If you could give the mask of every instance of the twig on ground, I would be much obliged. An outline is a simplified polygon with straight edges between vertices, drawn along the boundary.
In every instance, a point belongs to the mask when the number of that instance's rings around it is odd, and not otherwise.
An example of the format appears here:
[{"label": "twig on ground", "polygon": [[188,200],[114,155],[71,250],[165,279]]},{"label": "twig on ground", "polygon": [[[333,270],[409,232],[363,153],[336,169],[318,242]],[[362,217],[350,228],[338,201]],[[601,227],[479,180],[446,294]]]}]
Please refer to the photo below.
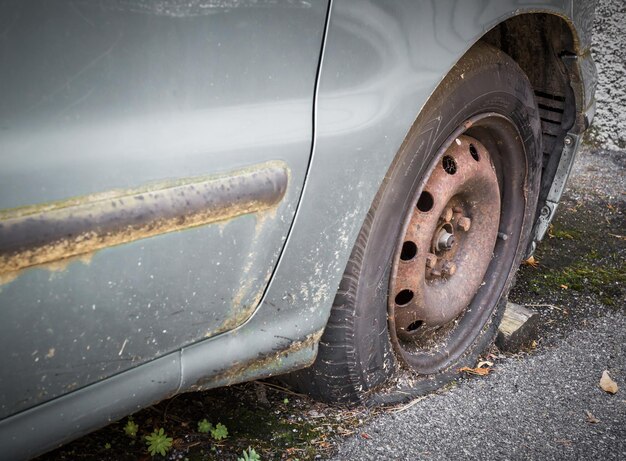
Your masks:
[{"label": "twig on ground", "polygon": [[527,307],[547,307],[551,309],[555,309],[560,311],[564,310],[563,309],[555,305],[551,304],[544,304],[538,303],[540,304],[523,304]]},{"label": "twig on ground", "polygon": [[292,395],[304,398],[308,398],[309,397],[304,394],[298,393],[290,390],[282,386],[277,385],[272,383],[260,381],[255,381],[258,383],[264,386],[266,386],[279,391]]},{"label": "twig on ground", "polygon": [[407,404],[404,405],[398,408],[393,408],[388,411],[392,413],[397,413],[402,412],[410,408],[426,398],[428,396],[424,396],[417,398]]}]

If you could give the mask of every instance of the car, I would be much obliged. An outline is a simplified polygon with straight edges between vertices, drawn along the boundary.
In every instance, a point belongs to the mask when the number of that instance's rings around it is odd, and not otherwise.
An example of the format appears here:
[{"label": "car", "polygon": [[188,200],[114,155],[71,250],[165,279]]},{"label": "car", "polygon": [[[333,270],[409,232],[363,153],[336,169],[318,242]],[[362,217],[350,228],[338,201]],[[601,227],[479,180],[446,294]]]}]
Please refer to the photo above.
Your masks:
[{"label": "car", "polygon": [[319,399],[341,403],[392,404],[415,397],[452,381],[492,343],[520,262],[532,254],[554,216],[583,133],[594,119],[596,72],[590,50],[594,3],[576,0],[510,1],[197,0],[31,1],[0,2],[0,292],[2,357],[0,363],[0,444],[7,459],[31,458],[160,400],[181,393],[281,375],[284,382]]}]

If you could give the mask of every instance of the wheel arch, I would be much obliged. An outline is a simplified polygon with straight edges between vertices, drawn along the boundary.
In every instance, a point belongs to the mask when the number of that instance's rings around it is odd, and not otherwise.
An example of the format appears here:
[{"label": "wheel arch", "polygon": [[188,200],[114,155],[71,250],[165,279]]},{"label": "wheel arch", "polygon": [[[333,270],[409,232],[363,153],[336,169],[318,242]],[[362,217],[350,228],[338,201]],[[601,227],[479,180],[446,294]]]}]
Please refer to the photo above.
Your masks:
[{"label": "wheel arch", "polygon": [[577,33],[572,23],[561,16],[550,13],[524,13],[509,18],[499,23],[480,38],[479,42],[485,42],[499,49],[511,57],[525,73],[532,85],[536,95],[543,95],[557,99],[562,103],[564,111],[561,115],[562,121],[562,129],[569,130],[579,124],[581,130],[585,128],[585,123],[582,119],[584,110],[584,95],[581,88],[576,87],[581,80],[580,68],[569,65],[568,61],[583,53]]},{"label": "wheel arch", "polygon": [[[502,194],[506,201],[518,196],[517,203],[524,203],[523,219],[515,220],[523,224],[525,237],[529,235],[539,182],[539,175],[532,173],[540,169],[540,123],[531,84],[516,63],[501,51],[482,42],[463,57],[430,96],[402,145],[376,196],[357,240],[336,297],[332,315],[320,345],[321,354],[316,363],[318,372],[307,370],[294,376],[292,382],[319,397],[324,397],[327,392],[334,398],[347,401],[367,397],[361,392],[376,391],[396,368],[386,341],[388,312],[377,307],[387,305],[388,258],[392,251],[389,246],[396,246],[397,212],[416,202],[421,175],[440,163],[432,163],[432,152],[439,152],[455,144],[455,137],[467,129],[489,142],[506,162],[508,172],[514,162],[518,167],[517,174],[502,180],[506,190]],[[477,117],[481,110],[490,112],[487,118],[500,117],[516,127],[505,137],[489,135],[490,131]],[[514,230],[505,224],[500,229],[509,241],[506,247],[509,252],[514,248],[519,252],[520,234],[509,234]],[[514,140],[512,144],[524,142],[515,156],[510,148],[500,148],[505,139]],[[388,404],[401,396],[413,395],[408,388],[398,393],[392,390],[385,400]],[[506,271],[494,270],[494,274],[508,274],[520,261],[516,255],[516,264],[508,266]],[[443,359],[451,374],[457,369]],[[428,390],[435,381],[430,379],[424,382]],[[451,348],[442,348],[444,356],[451,354]],[[458,368],[471,362],[470,356],[463,355],[462,360],[469,360]],[[450,375],[444,373],[440,379],[448,379]],[[425,249],[423,240],[417,247]],[[416,233],[421,227],[411,226]],[[405,239],[398,235],[401,244]],[[452,360],[462,357],[456,354]],[[373,396],[375,402],[383,402]],[[420,392],[426,389],[420,385]],[[474,344],[475,335],[470,340]]]},{"label": "wheel arch", "polygon": [[580,63],[589,55],[589,49],[583,49],[575,24],[567,17],[547,12],[531,12],[513,16],[499,23],[485,34],[479,41],[487,43],[499,49],[508,55],[517,63],[527,76],[533,88],[538,105],[541,120],[542,136],[543,162],[541,174],[541,190],[538,205],[537,214],[544,207],[559,168],[565,147],[566,138],[570,132],[579,136],[589,125],[593,115],[588,106],[593,103],[587,100],[591,97],[583,84],[585,80]]}]

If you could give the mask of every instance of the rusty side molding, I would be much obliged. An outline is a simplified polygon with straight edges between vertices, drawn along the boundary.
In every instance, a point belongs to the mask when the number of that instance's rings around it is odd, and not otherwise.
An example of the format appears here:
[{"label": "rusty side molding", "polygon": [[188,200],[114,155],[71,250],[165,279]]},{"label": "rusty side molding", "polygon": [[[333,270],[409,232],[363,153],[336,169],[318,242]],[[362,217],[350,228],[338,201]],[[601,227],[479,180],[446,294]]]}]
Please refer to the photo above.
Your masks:
[{"label": "rusty side molding", "polygon": [[276,206],[283,198],[287,188],[289,173],[287,165],[280,161],[271,161],[221,175],[189,178],[152,184],[140,188],[128,190],[116,190],[50,203],[0,211],[0,275],[10,276],[25,268],[57,262],[82,255],[86,255],[105,248],[162,234],[230,219],[246,214],[259,212]]},{"label": "rusty side molding", "polygon": [[[233,362],[229,368],[213,375],[199,377],[196,382],[181,390],[193,392],[231,385],[243,382],[266,378],[300,369],[306,366],[312,365],[317,355],[318,345],[324,331],[323,329],[307,335],[305,339],[273,347],[278,351],[267,355],[258,357],[241,362]],[[186,361],[185,349],[182,354],[183,369]],[[183,376],[183,379],[188,379],[192,376]],[[202,347],[201,343],[198,347]]]}]

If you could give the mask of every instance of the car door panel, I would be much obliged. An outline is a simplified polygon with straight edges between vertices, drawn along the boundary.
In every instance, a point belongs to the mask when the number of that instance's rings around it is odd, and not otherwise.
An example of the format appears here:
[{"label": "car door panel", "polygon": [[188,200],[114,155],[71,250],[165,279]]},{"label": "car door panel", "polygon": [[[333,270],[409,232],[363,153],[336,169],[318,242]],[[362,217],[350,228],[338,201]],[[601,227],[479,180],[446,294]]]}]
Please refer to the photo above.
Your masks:
[{"label": "car door panel", "polygon": [[[4,417],[131,368],[185,346],[236,327],[253,314],[275,266],[294,215],[308,165],[312,139],[312,104],[327,4],[300,2],[222,4],[204,1],[185,6],[177,2],[84,2],[9,2],[1,6],[0,60],[3,70],[0,81],[0,225],[0,305],[4,314],[0,335],[6,353],[1,360],[0,417]],[[25,257],[23,266],[13,267],[1,261],[17,261],[16,251]],[[53,235],[48,242],[27,239],[28,235]],[[18,235],[22,247],[9,239]],[[19,223],[19,232],[10,232]]]}]

